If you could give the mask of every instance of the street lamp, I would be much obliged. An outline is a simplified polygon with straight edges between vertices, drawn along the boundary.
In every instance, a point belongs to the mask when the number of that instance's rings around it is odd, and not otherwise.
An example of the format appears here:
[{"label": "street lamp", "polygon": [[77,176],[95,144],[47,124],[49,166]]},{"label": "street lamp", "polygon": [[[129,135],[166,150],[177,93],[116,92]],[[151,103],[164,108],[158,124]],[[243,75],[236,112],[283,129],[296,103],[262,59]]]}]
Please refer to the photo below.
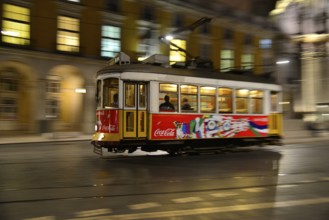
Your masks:
[{"label": "street lamp", "polygon": [[277,61],[276,64],[279,65],[289,64],[291,62],[288,60],[279,60],[281,61]]}]

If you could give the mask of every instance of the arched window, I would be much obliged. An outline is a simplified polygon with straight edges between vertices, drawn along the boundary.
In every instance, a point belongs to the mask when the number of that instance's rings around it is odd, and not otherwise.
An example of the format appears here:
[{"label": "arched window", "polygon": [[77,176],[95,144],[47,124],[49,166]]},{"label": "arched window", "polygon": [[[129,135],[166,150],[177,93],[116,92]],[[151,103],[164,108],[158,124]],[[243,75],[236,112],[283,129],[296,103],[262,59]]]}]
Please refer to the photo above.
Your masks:
[{"label": "arched window", "polygon": [[17,118],[18,101],[19,95],[18,93],[19,89],[19,74],[13,70],[6,70],[2,72],[0,72],[0,119],[7,120],[12,120]]}]

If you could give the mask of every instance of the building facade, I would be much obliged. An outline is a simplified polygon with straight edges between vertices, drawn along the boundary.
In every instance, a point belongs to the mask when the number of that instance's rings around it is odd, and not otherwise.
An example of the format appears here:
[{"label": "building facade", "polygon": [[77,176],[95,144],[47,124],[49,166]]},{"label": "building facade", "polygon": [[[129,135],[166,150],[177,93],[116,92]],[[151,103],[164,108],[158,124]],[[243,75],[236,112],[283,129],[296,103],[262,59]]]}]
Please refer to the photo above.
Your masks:
[{"label": "building facade", "polygon": [[276,38],[279,32],[272,23],[261,17],[252,16],[239,11],[235,11],[215,1],[206,3],[201,0],[188,0],[184,1],[168,0],[23,0],[2,0],[0,5],[1,17],[0,27],[1,31],[0,54],[0,135],[11,133],[41,133],[71,131],[83,133],[92,133],[94,128],[95,108],[95,73],[120,51],[126,52],[133,60],[142,60],[151,55],[161,53],[169,56],[171,62],[186,61],[186,56],[174,48],[160,42],[158,37],[193,23],[204,16],[212,18],[211,22],[198,27],[192,31],[185,31],[174,36],[171,41],[188,51],[193,56],[212,60],[214,68],[222,70],[222,74],[231,69],[252,69],[255,74],[275,71],[274,64],[276,60]]},{"label": "building facade", "polygon": [[293,111],[301,116],[308,113],[320,111],[329,113],[329,22],[329,1],[325,0],[279,0],[275,9],[270,13],[277,26],[286,34],[288,42],[285,48],[281,48],[281,53],[285,54],[291,61],[292,65],[287,66],[285,79],[282,83],[292,91],[287,103]]}]

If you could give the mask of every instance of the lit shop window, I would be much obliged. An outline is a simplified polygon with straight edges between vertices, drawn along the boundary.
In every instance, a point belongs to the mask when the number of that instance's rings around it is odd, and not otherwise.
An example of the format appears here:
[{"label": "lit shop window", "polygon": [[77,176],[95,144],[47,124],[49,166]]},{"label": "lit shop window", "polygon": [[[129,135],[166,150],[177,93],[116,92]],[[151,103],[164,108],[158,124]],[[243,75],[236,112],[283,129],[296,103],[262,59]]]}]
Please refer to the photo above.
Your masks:
[{"label": "lit shop window", "polygon": [[200,88],[200,100],[201,106],[200,106],[202,114],[203,113],[214,113],[216,109],[216,89],[215,87],[203,86],[201,87]]},{"label": "lit shop window", "polygon": [[[184,62],[186,61],[186,57],[185,53],[182,52],[177,50],[177,47],[170,45],[170,63],[172,64],[176,62]],[[174,39],[170,42],[176,45],[185,50],[186,50],[186,42],[187,41],[178,39]]]},{"label": "lit shop window", "polygon": [[1,32],[2,38],[2,42],[11,44],[22,45],[29,45],[30,43],[30,10],[27,8],[9,4],[3,4],[3,11],[2,28]]},{"label": "lit shop window", "polygon": [[236,91],[236,113],[248,113],[249,94],[249,90],[245,89],[239,89],[237,90]]},{"label": "lit shop window", "polygon": [[104,107],[107,108],[114,107],[114,108],[118,107],[118,97],[119,99],[118,92],[118,87],[119,83],[118,79],[114,78],[107,78],[109,79],[105,79],[103,83],[103,95]]},{"label": "lit shop window", "polygon": [[198,87],[193,85],[182,85],[180,86],[181,100],[181,108],[182,112],[197,112],[198,110]]},{"label": "lit shop window", "polygon": [[228,71],[233,68],[234,68],[234,51],[232,50],[222,50],[221,53],[221,71],[226,72],[224,71]]},{"label": "lit shop window", "polygon": [[118,27],[106,25],[103,25],[102,28],[102,33],[101,52],[101,56],[104,57],[115,57],[121,50],[121,43],[120,39],[121,33],[121,29]]},{"label": "lit shop window", "polygon": [[[178,107],[178,86],[175,84],[160,84],[159,87],[160,87],[159,96],[159,107],[160,111],[177,111]],[[170,106],[173,105],[174,110],[173,108],[172,110],[172,106]],[[169,103],[168,105],[168,102],[171,103],[171,105]]]},{"label": "lit shop window", "polygon": [[70,52],[79,52],[80,39],[79,38],[79,21],[78,19],[64,16],[58,16],[58,20],[57,41],[57,50],[61,51]]},{"label": "lit shop window", "polygon": [[263,112],[263,91],[259,90],[252,90],[250,91],[251,105],[251,113],[256,114],[262,114]]},{"label": "lit shop window", "polygon": [[233,113],[233,90],[229,88],[218,88],[218,103],[219,113]]}]

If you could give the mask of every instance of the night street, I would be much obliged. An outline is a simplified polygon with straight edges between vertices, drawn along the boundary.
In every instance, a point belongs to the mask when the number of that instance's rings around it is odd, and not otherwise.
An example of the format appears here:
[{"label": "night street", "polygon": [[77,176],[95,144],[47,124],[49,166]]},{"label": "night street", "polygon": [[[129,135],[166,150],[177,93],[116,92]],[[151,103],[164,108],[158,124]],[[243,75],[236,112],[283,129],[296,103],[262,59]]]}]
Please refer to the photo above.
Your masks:
[{"label": "night street", "polygon": [[328,188],[329,174],[328,163],[329,149],[326,142],[320,142],[279,146],[243,148],[216,154],[212,153],[171,157],[165,154],[146,155],[138,152],[130,156],[105,154],[104,158],[100,158],[92,152],[92,146],[86,141],[74,142],[4,145],[0,146],[0,219],[8,220],[25,219],[53,220],[58,219],[206,219],[305,219],[327,219],[329,208],[329,193]]}]

